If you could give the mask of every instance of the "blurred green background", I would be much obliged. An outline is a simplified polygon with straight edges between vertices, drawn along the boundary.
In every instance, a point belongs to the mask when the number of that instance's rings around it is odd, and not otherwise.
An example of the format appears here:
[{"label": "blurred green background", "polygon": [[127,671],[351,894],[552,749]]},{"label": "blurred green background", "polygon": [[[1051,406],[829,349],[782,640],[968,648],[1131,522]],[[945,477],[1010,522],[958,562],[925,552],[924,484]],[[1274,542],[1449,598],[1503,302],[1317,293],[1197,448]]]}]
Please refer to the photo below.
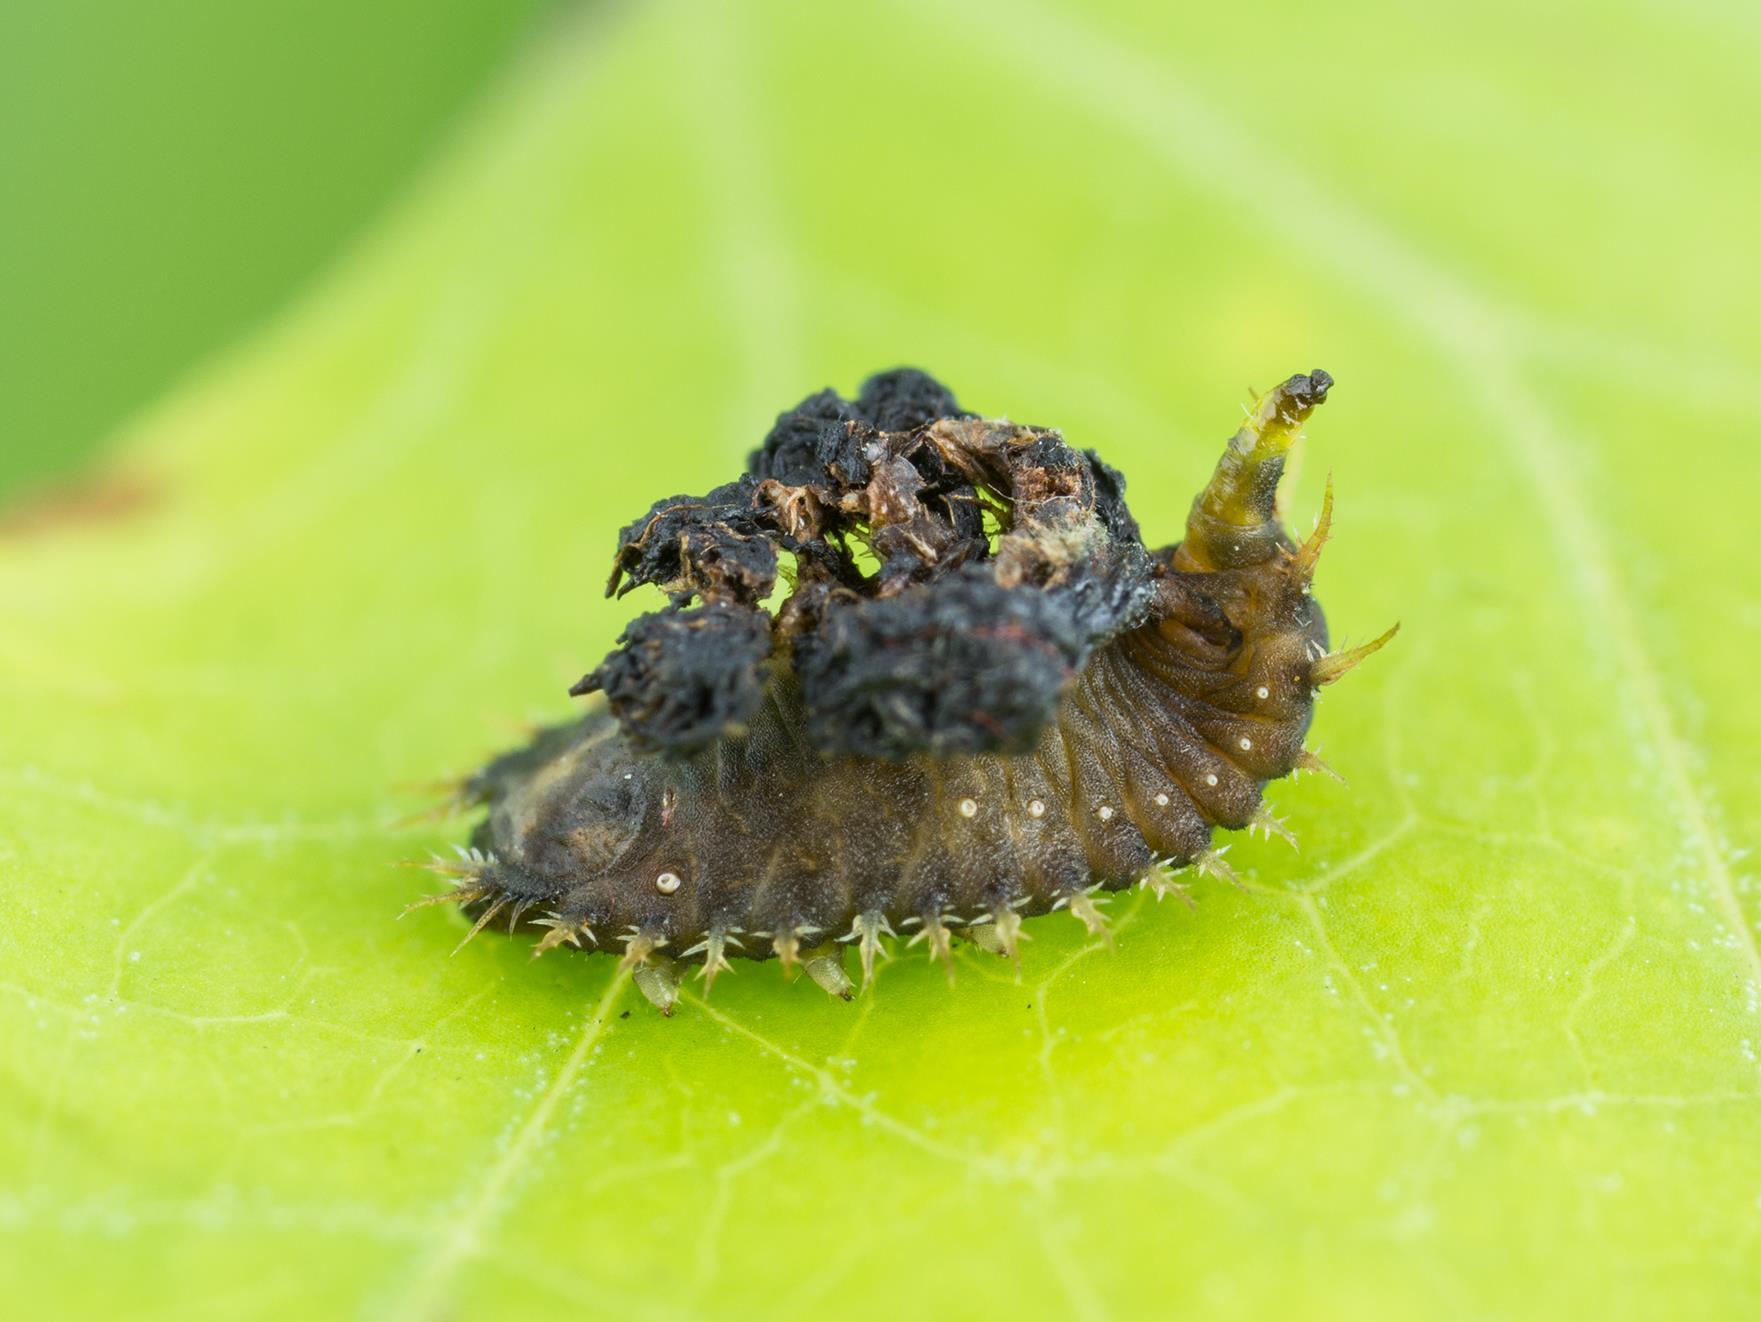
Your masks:
[{"label": "blurred green background", "polygon": [[[454,53],[446,91],[385,26],[350,50],[348,9],[190,11],[179,51],[145,57],[161,27],[136,13],[129,44],[64,27],[74,67],[153,69],[44,77],[26,117],[126,124],[163,154],[149,179],[78,170],[84,138],[31,148],[87,205],[25,205],[76,271],[62,344],[103,311],[100,262],[130,308],[183,316],[176,288],[215,263],[282,273],[140,368],[129,420],[5,434],[13,471],[62,469],[86,494],[0,517],[0,1297],[19,1316],[206,1318],[848,1317],[1748,1319],[1761,1292],[1761,687],[1761,588],[1747,503],[1760,478],[1759,19],[1740,4],[1233,4],[648,2],[391,15]],[[490,932],[456,955],[457,914],[394,916],[426,878],[391,865],[464,838],[465,822],[398,823],[425,799],[401,788],[467,769],[573,705],[563,693],[649,599],[599,597],[616,530],[658,496],[724,481],[785,405],[902,360],[934,370],[973,408],[1060,427],[1122,468],[1147,537],[1170,540],[1252,388],[1319,365],[1339,379],[1288,486],[1293,523],[1308,526],[1330,470],[1339,504],[1316,589],[1340,641],[1403,632],[1321,704],[1313,737],[1350,787],[1310,777],[1268,791],[1302,843],[1235,839],[1242,888],[1197,884],[1198,908],[1117,901],[1113,952],[1058,915],[1034,923],[1019,974],[968,948],[953,988],[914,949],[852,1006],[748,967],[662,1021],[595,956],[547,956]],[[299,72],[248,72],[281,48],[352,68],[348,108],[304,101],[321,134],[294,146]],[[325,224],[269,244],[224,213],[352,181]],[[216,69],[269,110],[229,115],[210,91],[152,111],[114,87],[210,87]],[[403,145],[341,143],[383,103]],[[111,432],[100,459],[66,469],[64,445]],[[27,241],[3,256],[53,302]],[[194,144],[227,166],[177,173]],[[230,31],[253,56],[209,52]]]},{"label": "blurred green background", "polygon": [[223,0],[22,0],[0,6],[0,281],[7,313],[0,321],[0,493],[73,464],[193,364],[259,324],[343,245],[431,151],[475,91],[557,0],[486,0],[440,5],[413,0],[272,0],[244,5]]}]

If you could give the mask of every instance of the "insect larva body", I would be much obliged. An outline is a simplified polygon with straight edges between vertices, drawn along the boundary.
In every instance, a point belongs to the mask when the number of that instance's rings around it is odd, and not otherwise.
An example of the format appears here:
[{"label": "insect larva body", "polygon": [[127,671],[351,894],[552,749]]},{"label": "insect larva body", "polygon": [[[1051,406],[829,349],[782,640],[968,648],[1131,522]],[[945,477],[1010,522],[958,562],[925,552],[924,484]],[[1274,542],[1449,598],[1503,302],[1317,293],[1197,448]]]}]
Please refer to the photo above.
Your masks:
[{"label": "insect larva body", "polygon": [[[951,396],[919,373],[875,378],[845,418],[820,419],[812,465],[698,499],[663,502],[624,534],[619,567],[671,590],[674,605],[633,625],[622,648],[577,688],[604,688],[609,703],[491,763],[463,786],[464,798],[490,806],[449,896],[478,909],[479,927],[499,914],[548,927],[539,951],[563,944],[621,951],[647,996],[670,1013],[683,965],[699,964],[708,983],[728,958],[781,958],[839,996],[852,994],[843,952],[853,945],[866,978],[883,934],[898,934],[945,958],[954,935],[1013,957],[1021,921],[1062,907],[1102,931],[1096,893],[1142,884],[1181,894],[1172,874],[1185,867],[1229,875],[1211,843],[1214,829],[1283,828],[1262,809],[1261,786],[1317,761],[1302,748],[1316,693],[1385,641],[1334,656],[1309,585],[1331,513],[1300,548],[1284,535],[1271,510],[1284,450],[1331,380],[1322,372],[1293,378],[1263,400],[1194,504],[1182,545],[1146,554],[1110,469],[1039,430],[954,415]],[[756,605],[769,588],[766,536],[798,556],[795,590],[771,626]],[[963,487],[1002,511],[994,546],[948,495]],[[882,571],[864,576],[847,561],[848,537],[881,549]],[[774,473],[792,461],[775,433],[753,467]],[[902,394],[931,417],[886,417]],[[779,421],[779,432],[819,400],[819,395]],[[838,467],[857,439],[855,472]]]}]

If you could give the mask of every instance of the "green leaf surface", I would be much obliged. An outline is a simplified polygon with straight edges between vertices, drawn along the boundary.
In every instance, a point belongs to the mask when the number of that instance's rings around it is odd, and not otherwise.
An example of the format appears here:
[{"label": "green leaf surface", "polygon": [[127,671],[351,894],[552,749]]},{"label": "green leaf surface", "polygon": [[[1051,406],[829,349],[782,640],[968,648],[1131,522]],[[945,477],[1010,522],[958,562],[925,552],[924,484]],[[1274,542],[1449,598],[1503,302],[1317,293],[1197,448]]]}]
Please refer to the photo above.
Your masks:
[{"label": "green leaf surface", "polygon": [[[615,1316],[1748,1317],[1761,1284],[1761,906],[1742,847],[1761,825],[1761,605],[1752,529],[1760,350],[1754,18],[1699,8],[1389,7],[943,5],[649,5],[578,23],[529,60],[425,186],[295,313],[140,423],[114,462],[156,494],[146,509],[0,540],[0,1261],[10,1316]],[[1171,540],[1250,387],[1323,365],[1342,383],[1314,424],[1290,508],[1305,527],[1331,468],[1340,503],[1319,586],[1337,635],[1360,641],[1400,618],[1401,638],[1322,703],[1316,737],[1351,788],[1309,779],[1271,791],[1303,844],[1238,843],[1244,889],[1203,885],[1197,911],[1121,900],[1113,954],[1058,915],[1035,923],[1020,973],[969,950],[954,989],[914,950],[853,1006],[750,965],[664,1022],[597,957],[528,959],[526,944],[487,934],[455,957],[456,915],[394,916],[418,886],[388,863],[461,837],[463,826],[391,826],[416,803],[393,787],[463,770],[569,706],[562,689],[603,654],[630,608],[598,599],[614,530],[657,496],[723,481],[780,407],[903,360],[936,370],[975,408],[1058,426],[1126,470],[1148,536]]]}]

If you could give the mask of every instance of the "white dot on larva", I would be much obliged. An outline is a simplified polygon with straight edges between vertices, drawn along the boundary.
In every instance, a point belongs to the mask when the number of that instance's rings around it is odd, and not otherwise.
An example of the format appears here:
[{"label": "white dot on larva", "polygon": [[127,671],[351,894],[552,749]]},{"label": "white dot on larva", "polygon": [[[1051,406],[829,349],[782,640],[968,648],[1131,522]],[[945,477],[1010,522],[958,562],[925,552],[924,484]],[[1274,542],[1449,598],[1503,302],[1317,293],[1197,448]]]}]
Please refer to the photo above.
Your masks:
[{"label": "white dot on larva", "polygon": [[1244,736],[1239,739],[1239,746],[1243,751],[1247,751],[1251,750],[1253,746],[1252,741],[1249,737]]},{"label": "white dot on larva", "polygon": [[660,893],[669,895],[677,892],[682,885],[682,879],[677,873],[670,871],[662,871],[655,879],[655,886]]},{"label": "white dot on larva", "polygon": [[1256,688],[1256,695],[1261,701],[1269,699],[1270,695],[1270,690],[1268,686],[1263,685]]},{"label": "white dot on larva", "polygon": [[1208,773],[1205,777],[1205,783],[1209,786],[1215,787],[1219,782],[1219,778],[1216,773]]},{"label": "white dot on larva", "polygon": [[1103,805],[1098,808],[1097,813],[1101,821],[1110,821],[1114,814],[1114,810],[1111,806]]},{"label": "white dot on larva", "polygon": [[1158,792],[1154,798],[1155,805],[1164,807],[1168,805],[1170,801],[1169,795],[1164,792]]},{"label": "white dot on larva", "polygon": [[1030,815],[1035,818],[1043,817],[1046,811],[1046,804],[1041,800],[1036,798],[1030,801],[1028,805],[1028,811]]},{"label": "white dot on larva", "polygon": [[978,803],[973,799],[969,797],[960,800],[958,807],[962,816],[969,818],[976,817],[978,810]]}]

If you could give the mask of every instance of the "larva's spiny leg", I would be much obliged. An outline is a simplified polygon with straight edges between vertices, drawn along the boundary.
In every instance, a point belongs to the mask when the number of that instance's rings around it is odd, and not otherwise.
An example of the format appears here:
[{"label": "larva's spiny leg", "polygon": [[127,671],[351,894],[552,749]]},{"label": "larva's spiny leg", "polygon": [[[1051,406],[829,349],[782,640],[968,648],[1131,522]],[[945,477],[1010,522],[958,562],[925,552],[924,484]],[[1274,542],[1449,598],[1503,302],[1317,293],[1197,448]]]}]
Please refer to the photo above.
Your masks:
[{"label": "larva's spiny leg", "polygon": [[[418,909],[441,904],[454,903],[462,907],[476,902],[493,894],[495,889],[494,884],[481,880],[468,880],[450,890],[420,897],[405,905],[400,917]],[[420,862],[409,866],[427,866]]]},{"label": "larva's spiny leg", "polygon": [[486,905],[473,925],[451,953],[456,955],[470,943],[509,902],[509,896],[499,895]]},{"label": "larva's spiny leg", "polygon": [[1143,875],[1137,885],[1152,892],[1156,895],[1158,904],[1164,899],[1171,895],[1180,901],[1189,909],[1196,909],[1196,903],[1187,886],[1175,880],[1175,873],[1185,868],[1172,868],[1165,862]]},{"label": "larva's spiny leg", "polygon": [[862,990],[866,991],[874,983],[876,958],[881,948],[880,937],[883,932],[890,937],[896,934],[884,914],[878,911],[867,911],[858,915],[853,923],[852,936],[858,941],[860,962],[862,971]]},{"label": "larva's spiny leg", "polygon": [[652,955],[666,945],[666,940],[650,932],[641,931],[633,928],[624,936],[625,948],[620,961],[620,969],[632,970],[640,966]]},{"label": "larva's spiny leg", "polygon": [[802,952],[801,934],[797,929],[789,928],[776,933],[772,939],[772,948],[779,960],[784,977],[793,980],[800,961]]},{"label": "larva's spiny leg", "polygon": [[592,941],[591,929],[574,921],[553,913],[537,920],[536,924],[549,929],[542,938],[533,945],[531,958],[537,959],[549,951],[565,943],[577,948],[581,946],[580,936],[584,933]]},{"label": "larva's spiny leg", "polygon": [[[424,859],[400,859],[394,866],[426,870],[442,876],[476,881],[483,879],[495,861],[494,856],[478,850],[455,845],[456,858],[450,860],[434,852]],[[453,893],[428,898],[427,903],[443,902],[453,898]]]},{"label": "larva's spiny leg", "polygon": [[1099,906],[1107,901],[1107,895],[1096,895],[1100,888],[1096,886],[1074,892],[1068,897],[1067,908],[1083,925],[1089,935],[1102,937],[1110,949],[1114,947],[1114,937],[1107,919]]},{"label": "larva's spiny leg", "polygon": [[1284,820],[1273,813],[1268,805],[1262,803],[1246,827],[1250,838],[1256,830],[1263,831],[1268,842],[1274,834],[1287,842],[1292,849],[1301,850],[1297,839]]},{"label": "larva's spiny leg", "polygon": [[1315,751],[1304,749],[1298,753],[1291,777],[1293,782],[1301,771],[1324,775],[1342,785],[1349,785],[1344,777],[1319,757]]},{"label": "larva's spiny leg", "polygon": [[1227,882],[1238,889],[1242,887],[1240,879],[1232,866],[1225,861],[1224,856],[1231,846],[1225,845],[1204,851],[1195,858],[1192,865],[1196,873]]},{"label": "larva's spiny leg", "polygon": [[950,932],[941,913],[932,910],[919,920],[913,919],[907,922],[921,922],[921,927],[907,942],[908,947],[917,945],[921,941],[926,941],[929,956],[932,961],[940,961],[944,966],[948,980],[952,984],[955,978]]},{"label": "larva's spiny leg", "polygon": [[738,938],[721,928],[714,928],[704,940],[682,952],[681,959],[703,954],[703,962],[699,970],[699,976],[703,983],[704,998],[708,998],[716,978],[723,972],[733,972],[725,952],[731,947],[737,951],[742,948]]}]

